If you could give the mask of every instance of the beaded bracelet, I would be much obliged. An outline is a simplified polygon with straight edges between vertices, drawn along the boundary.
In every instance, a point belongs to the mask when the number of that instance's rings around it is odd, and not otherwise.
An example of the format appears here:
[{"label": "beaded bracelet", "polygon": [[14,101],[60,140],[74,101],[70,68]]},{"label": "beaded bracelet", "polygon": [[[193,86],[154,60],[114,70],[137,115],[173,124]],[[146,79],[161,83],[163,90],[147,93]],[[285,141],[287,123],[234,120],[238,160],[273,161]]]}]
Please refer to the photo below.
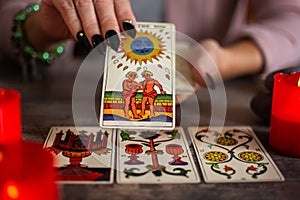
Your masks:
[{"label": "beaded bracelet", "polygon": [[25,36],[23,28],[23,25],[26,20],[28,16],[35,12],[36,12],[40,9],[40,5],[36,3],[32,3],[34,4],[31,4],[25,9],[17,13],[14,19],[13,33],[12,38],[14,41],[16,45],[22,53],[30,57],[35,60],[41,61],[43,63],[47,63],[49,64],[53,62],[56,58],[64,53],[64,44],[61,43],[56,46],[52,52],[43,51],[41,52],[36,52],[33,47],[27,44],[26,43],[24,38]]}]

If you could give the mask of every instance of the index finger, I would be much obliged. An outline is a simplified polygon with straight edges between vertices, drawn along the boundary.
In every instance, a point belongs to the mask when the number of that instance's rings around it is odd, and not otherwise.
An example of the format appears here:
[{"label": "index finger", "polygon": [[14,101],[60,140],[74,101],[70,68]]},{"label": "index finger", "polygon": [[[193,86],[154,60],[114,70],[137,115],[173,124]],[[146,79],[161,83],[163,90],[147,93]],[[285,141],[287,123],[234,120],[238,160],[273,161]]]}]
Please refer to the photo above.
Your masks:
[{"label": "index finger", "polygon": [[58,0],[54,0],[53,3],[53,4],[59,11],[67,26],[74,38],[76,38],[76,35],[82,28],[78,15],[76,11],[76,8],[72,0],[64,0],[62,1]]},{"label": "index finger", "polygon": [[97,14],[101,29],[101,31],[107,40],[108,45],[116,51],[118,51],[120,40],[118,36],[118,34],[120,31],[114,8],[114,1],[112,0],[94,0],[94,6]]}]

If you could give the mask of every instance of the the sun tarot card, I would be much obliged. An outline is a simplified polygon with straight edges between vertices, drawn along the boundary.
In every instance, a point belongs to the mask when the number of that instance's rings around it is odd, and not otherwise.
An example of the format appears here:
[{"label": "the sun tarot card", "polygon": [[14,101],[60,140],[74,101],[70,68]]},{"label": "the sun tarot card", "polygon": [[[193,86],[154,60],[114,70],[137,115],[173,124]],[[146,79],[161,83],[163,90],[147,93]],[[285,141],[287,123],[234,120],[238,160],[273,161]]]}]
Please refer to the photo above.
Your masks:
[{"label": "the sun tarot card", "polygon": [[115,148],[115,137],[114,130],[108,129],[103,129],[99,127],[52,127],[49,132],[43,147],[50,152],[53,153],[55,162],[54,165],[58,172],[58,179],[59,183],[70,183],[76,184],[80,183],[85,184],[108,184],[113,183]]},{"label": "the sun tarot card", "polygon": [[179,127],[171,131],[131,130],[119,130],[117,134],[118,147],[117,166],[117,182],[124,184],[134,183],[151,184],[160,184],[167,183],[171,184],[188,183],[196,183],[200,182],[200,178],[189,148],[189,146],[182,128]]},{"label": "the sun tarot card", "polygon": [[282,181],[285,179],[265,149],[256,136],[251,127],[224,127],[223,129],[220,127],[212,127],[209,129],[206,127],[189,127],[188,129],[194,145],[199,162],[205,181],[210,183],[227,182],[257,182],[278,181]]},{"label": "the sun tarot card", "polygon": [[125,33],[121,35],[121,43],[118,52],[107,46],[103,83],[103,89],[101,102],[100,121],[100,126],[104,128],[149,129],[172,130],[175,126],[175,52],[175,30],[174,25],[166,23],[138,23],[136,27],[137,31],[135,39]]}]

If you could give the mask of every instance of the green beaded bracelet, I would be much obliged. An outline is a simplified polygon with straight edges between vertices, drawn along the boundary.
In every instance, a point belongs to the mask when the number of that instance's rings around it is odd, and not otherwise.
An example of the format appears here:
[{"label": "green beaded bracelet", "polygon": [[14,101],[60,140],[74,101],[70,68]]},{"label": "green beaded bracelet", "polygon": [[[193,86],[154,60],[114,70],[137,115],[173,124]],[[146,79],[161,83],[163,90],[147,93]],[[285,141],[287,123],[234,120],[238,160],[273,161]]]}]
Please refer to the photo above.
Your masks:
[{"label": "green beaded bracelet", "polygon": [[58,44],[54,49],[52,52],[43,51],[41,52],[36,52],[33,47],[27,44],[26,43],[24,37],[23,25],[26,20],[28,16],[35,12],[36,12],[40,9],[40,5],[37,3],[33,3],[28,6],[25,10],[21,10],[21,11],[17,13],[14,19],[13,33],[12,38],[14,41],[16,45],[25,55],[29,56],[34,59],[38,60],[44,63],[52,63],[56,58],[64,53],[64,44],[62,43]]}]

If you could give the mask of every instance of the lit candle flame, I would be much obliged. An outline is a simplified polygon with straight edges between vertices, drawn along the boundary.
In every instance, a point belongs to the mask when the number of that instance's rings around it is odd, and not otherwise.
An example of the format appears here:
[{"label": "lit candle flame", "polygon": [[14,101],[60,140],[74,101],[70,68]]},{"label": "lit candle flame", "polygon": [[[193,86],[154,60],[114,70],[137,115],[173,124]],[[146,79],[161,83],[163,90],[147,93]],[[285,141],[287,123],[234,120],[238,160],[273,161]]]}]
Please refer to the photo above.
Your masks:
[{"label": "lit candle flame", "polygon": [[15,199],[19,199],[19,187],[15,182],[9,181],[5,184],[6,195],[8,198],[9,199],[13,200]]},{"label": "lit candle flame", "polygon": [[300,77],[299,75],[298,83],[298,87],[300,87]]}]

